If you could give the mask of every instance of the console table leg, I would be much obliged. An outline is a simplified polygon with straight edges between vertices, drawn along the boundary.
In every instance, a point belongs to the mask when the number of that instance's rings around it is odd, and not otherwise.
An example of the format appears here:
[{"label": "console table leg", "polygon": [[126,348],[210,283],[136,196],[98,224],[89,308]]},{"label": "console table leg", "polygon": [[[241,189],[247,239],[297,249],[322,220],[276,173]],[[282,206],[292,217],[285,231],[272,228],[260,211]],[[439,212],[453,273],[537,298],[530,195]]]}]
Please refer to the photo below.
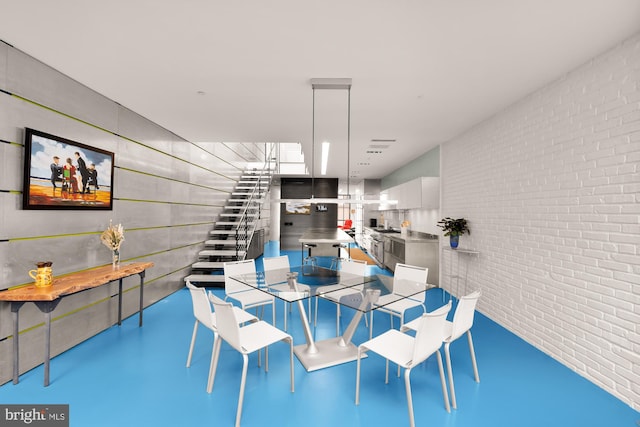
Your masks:
[{"label": "console table leg", "polygon": [[45,387],[49,385],[50,371],[50,346],[51,324],[51,313],[57,306],[61,299],[57,299],[53,301],[41,301],[35,302],[36,306],[45,314],[45,343],[44,366],[44,385]]},{"label": "console table leg", "polygon": [[13,323],[13,384],[18,384],[19,380],[19,317],[18,312],[24,303],[25,302],[11,302],[11,308]]},{"label": "console table leg", "polygon": [[144,309],[143,302],[143,289],[145,274],[145,270],[143,270],[143,271],[139,273],[140,277],[140,291],[139,312],[139,326],[140,328],[143,324],[143,307]]},{"label": "console table leg", "polygon": [[118,306],[118,323],[119,327],[121,325],[122,317],[122,302],[123,284],[123,280],[121,277],[119,280]]}]

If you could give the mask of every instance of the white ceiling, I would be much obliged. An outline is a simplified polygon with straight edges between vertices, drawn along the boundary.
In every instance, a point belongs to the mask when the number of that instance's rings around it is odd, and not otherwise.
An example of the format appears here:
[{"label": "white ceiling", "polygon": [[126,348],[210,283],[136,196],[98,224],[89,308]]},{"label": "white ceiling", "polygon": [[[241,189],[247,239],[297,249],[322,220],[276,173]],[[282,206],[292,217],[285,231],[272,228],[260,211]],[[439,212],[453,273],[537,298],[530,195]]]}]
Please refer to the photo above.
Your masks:
[{"label": "white ceiling", "polygon": [[[312,134],[312,78],[352,78],[349,172],[359,178],[381,178],[439,144],[450,139],[640,31],[640,0],[251,0],[0,0],[0,39],[25,52],[192,142],[301,142],[309,159]],[[333,134],[332,165],[327,176],[346,176],[346,91],[316,91],[316,148],[326,132]],[[376,139],[397,140],[380,154],[365,153]],[[333,120],[341,122],[339,131],[323,129]]]}]

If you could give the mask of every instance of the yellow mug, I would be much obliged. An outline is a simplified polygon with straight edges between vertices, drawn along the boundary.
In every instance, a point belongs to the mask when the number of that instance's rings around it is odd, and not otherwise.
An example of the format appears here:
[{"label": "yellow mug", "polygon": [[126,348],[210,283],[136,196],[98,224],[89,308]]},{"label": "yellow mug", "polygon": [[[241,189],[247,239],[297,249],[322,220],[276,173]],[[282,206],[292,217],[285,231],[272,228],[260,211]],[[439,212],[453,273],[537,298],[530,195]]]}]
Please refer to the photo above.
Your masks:
[{"label": "yellow mug", "polygon": [[35,282],[36,287],[47,287],[52,285],[53,281],[51,269],[50,267],[40,267],[36,270],[29,270],[29,276],[36,281]]}]

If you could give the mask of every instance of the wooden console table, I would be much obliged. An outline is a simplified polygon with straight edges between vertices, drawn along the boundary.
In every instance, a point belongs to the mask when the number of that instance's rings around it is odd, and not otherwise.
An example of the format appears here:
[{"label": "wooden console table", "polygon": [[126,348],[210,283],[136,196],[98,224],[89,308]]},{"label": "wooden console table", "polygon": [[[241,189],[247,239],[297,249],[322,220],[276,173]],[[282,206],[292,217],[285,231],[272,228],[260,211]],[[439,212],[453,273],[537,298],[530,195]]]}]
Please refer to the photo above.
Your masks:
[{"label": "wooden console table", "polygon": [[101,286],[117,280],[119,281],[118,311],[118,325],[121,325],[122,317],[122,280],[127,277],[138,274],[140,278],[139,327],[143,322],[143,287],[145,270],[153,266],[153,262],[138,262],[140,263],[124,264],[115,269],[110,265],[54,278],[52,286],[46,288],[36,287],[35,284],[8,290],[0,291],[0,301],[10,301],[13,321],[13,383],[17,384],[19,380],[19,309],[27,302],[33,302],[45,316],[45,349],[44,372],[44,386],[49,386],[50,348],[51,313],[64,297]]}]

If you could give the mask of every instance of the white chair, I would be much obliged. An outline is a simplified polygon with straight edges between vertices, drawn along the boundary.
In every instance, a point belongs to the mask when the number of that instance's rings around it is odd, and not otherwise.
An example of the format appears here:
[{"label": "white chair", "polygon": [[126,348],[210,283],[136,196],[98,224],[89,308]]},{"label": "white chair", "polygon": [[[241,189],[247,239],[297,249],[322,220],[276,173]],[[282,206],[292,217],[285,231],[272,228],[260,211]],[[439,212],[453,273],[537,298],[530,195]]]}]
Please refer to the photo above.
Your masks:
[{"label": "white chair", "polygon": [[[466,331],[474,375],[475,382],[480,382],[473,342],[470,329],[473,325],[475,309],[481,293],[480,291],[476,291],[468,295],[461,297],[459,301],[452,320],[445,323],[444,336],[443,338],[449,384],[449,388],[451,396],[451,403],[453,408],[457,408],[453,376],[452,372],[450,352],[450,344],[462,336]],[[415,330],[418,326],[417,321],[412,321],[404,325],[403,330]]]},{"label": "white chair", "polygon": [[394,329],[389,330],[373,339],[361,344],[358,348],[356,380],[356,389],[355,404],[359,405],[361,360],[362,354],[368,351],[373,351],[386,359],[385,383],[388,383],[389,369],[389,361],[394,362],[405,369],[404,376],[408,407],[410,426],[415,427],[410,378],[411,370],[427,359],[431,354],[436,353],[444,401],[446,410],[450,412],[449,401],[445,381],[441,354],[439,350],[442,345],[442,336],[447,314],[450,310],[451,302],[430,313],[423,314],[418,320],[418,329],[414,337]]},{"label": "white chair", "polygon": [[[294,292],[289,286],[287,282],[287,275],[290,271],[290,266],[289,259],[287,255],[272,257],[264,257],[263,262],[265,277],[265,281],[269,289],[281,292]],[[311,291],[309,285],[297,284],[298,292],[309,294]],[[290,303],[285,302],[284,317],[284,330],[287,331],[287,306],[289,306],[289,312],[290,310]],[[308,299],[309,320],[311,316],[311,298]]]},{"label": "white chair", "polygon": [[[186,285],[190,292],[195,320],[186,366],[188,368],[190,367],[199,324],[201,324],[212,331],[214,335],[214,344],[217,337],[216,315],[211,309],[211,305],[207,296],[205,288],[196,287],[187,280]],[[240,324],[258,321],[256,317],[234,306],[236,318]],[[214,353],[212,348],[211,360],[210,365],[213,363]]]},{"label": "white chair", "polygon": [[[340,298],[356,294],[360,294],[364,288],[364,284],[346,288],[341,284],[336,285],[331,285],[318,287],[316,294],[315,309],[315,318],[314,323],[317,323],[318,303],[318,296],[322,296],[323,298],[336,304],[336,336],[340,336],[339,325],[339,318],[341,314],[340,305]],[[343,260],[341,264],[340,275],[340,281],[346,283],[355,279],[364,278],[366,271],[367,263],[364,261],[350,259],[348,260]],[[366,314],[364,318],[367,323]]]},{"label": "white chair", "polygon": [[252,259],[239,261],[228,262],[224,262],[225,289],[226,299],[230,298],[239,302],[243,310],[247,310],[252,308],[256,308],[256,315],[258,307],[262,307],[261,319],[264,311],[264,305],[272,305],[272,324],[275,324],[276,318],[275,301],[275,297],[267,293],[249,286],[231,278],[232,277],[244,274],[251,275],[256,275],[255,261]]},{"label": "white chair", "polygon": [[408,298],[404,298],[394,302],[389,303],[389,301],[393,301],[398,298],[398,295],[403,295],[407,287],[411,289],[416,283],[427,284],[428,268],[420,267],[397,263],[395,268],[392,294],[382,295],[374,305],[377,309],[371,311],[369,326],[371,340],[373,329],[373,317],[375,311],[389,314],[391,321],[391,328],[393,328],[393,317],[400,317],[400,327],[404,326],[404,312],[412,307],[422,306],[423,313],[427,311],[425,305],[426,291],[412,296]]},{"label": "white chair", "polygon": [[217,315],[218,329],[218,336],[214,345],[214,362],[210,373],[209,384],[213,387],[221,347],[223,339],[243,356],[243,365],[235,425],[239,427],[241,418],[247,372],[248,364],[248,355],[265,347],[265,371],[268,372],[268,346],[279,341],[285,341],[289,343],[290,351],[290,384],[291,392],[294,392],[294,374],[293,341],[291,336],[264,321],[259,321],[240,328],[232,304],[224,301],[212,294],[208,294]]}]

